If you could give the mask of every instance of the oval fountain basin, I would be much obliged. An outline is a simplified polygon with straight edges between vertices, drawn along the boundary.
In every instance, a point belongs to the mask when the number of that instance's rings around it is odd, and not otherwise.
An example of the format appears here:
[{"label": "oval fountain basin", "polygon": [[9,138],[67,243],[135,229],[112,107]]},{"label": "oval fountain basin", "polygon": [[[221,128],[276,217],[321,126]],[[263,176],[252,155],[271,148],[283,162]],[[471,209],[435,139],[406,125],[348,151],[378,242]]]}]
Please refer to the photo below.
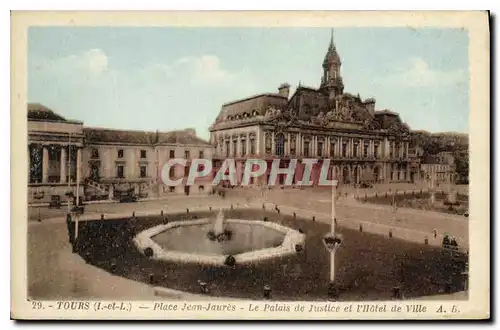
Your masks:
[{"label": "oval fountain basin", "polygon": [[165,250],[191,253],[221,255],[234,255],[246,252],[268,248],[278,247],[283,243],[286,233],[275,229],[248,223],[226,223],[225,230],[231,231],[231,238],[226,240],[221,241],[206,239],[213,227],[209,224],[190,225],[171,228],[151,237],[152,240]]},{"label": "oval fountain basin", "polygon": [[210,219],[201,219],[185,221],[173,222],[147,229],[134,237],[135,246],[144,253],[146,249],[153,250],[149,257],[153,259],[175,262],[190,262],[221,266],[225,264],[226,259],[229,255],[233,256],[237,264],[256,262],[260,261],[294,254],[303,249],[305,242],[305,235],[293,229],[274,223],[265,221],[234,219],[225,219],[224,224],[224,231],[232,233],[229,238],[221,241],[208,239],[209,234],[214,228]]}]

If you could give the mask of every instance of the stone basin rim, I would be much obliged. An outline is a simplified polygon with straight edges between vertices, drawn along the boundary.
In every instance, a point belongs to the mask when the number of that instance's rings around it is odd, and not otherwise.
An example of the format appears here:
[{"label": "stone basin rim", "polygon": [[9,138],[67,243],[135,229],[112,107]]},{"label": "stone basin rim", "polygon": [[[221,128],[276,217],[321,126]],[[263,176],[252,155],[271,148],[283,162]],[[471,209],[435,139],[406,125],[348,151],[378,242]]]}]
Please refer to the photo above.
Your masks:
[{"label": "stone basin rim", "polygon": [[[149,228],[137,234],[133,239],[136,248],[144,255],[147,248],[151,248],[153,252],[152,259],[170,262],[189,263],[195,263],[216,266],[224,266],[228,255],[210,255],[190,252],[172,251],[166,251],[157,243],[151,238],[163,232],[173,228],[211,224],[211,218],[204,218],[194,220],[174,221]],[[233,255],[236,264],[247,264],[292,255],[298,252],[296,247],[300,245],[302,250],[305,243],[305,235],[296,230],[277,223],[260,220],[227,218],[224,222],[235,224],[242,224],[265,227],[270,230],[274,230],[283,233],[285,236],[281,244],[277,247],[270,247],[241,253]]]}]

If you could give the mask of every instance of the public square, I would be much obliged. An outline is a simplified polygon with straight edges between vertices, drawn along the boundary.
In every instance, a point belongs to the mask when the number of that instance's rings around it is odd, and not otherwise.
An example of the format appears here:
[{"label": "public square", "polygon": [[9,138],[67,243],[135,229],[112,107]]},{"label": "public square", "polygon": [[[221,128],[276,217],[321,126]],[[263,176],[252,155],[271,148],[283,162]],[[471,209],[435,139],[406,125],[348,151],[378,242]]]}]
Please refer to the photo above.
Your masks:
[{"label": "public square", "polygon": [[[199,298],[196,281],[205,276],[200,267],[193,267],[189,277],[184,277],[183,286],[173,280],[170,288],[168,282],[148,284],[149,264],[141,273],[122,270],[118,272],[110,267],[110,263],[86,262],[80,255],[72,252],[65,221],[66,209],[63,205],[60,209],[49,209],[45,207],[30,207],[28,238],[29,249],[28,264],[29,293],[35,297],[48,299],[91,298],[122,298],[137,299],[151,297],[159,294],[155,287],[166,287],[169,293],[163,293],[167,298],[186,299],[191,296]],[[410,255],[421,248],[425,257],[418,259],[425,267],[439,267],[440,262],[432,256],[432,251],[438,249],[443,236],[449,235],[457,238],[461,251],[468,251],[468,217],[435,212],[400,208],[395,213],[391,206],[363,203],[354,199],[359,189],[343,187],[335,207],[340,230],[352,240],[343,250],[353,252],[353,245],[358,248],[359,241],[357,237],[360,225],[365,228],[363,235],[383,252],[382,256],[408,250]],[[331,190],[324,188],[284,189],[261,190],[245,188],[229,189],[225,198],[218,196],[174,196],[168,199],[140,201],[135,203],[104,203],[88,204],[79,220],[96,222],[104,215],[104,221],[120,221],[112,219],[122,218],[129,219],[134,215],[139,218],[150,215],[160,216],[162,210],[169,213],[185,213],[188,208],[191,213],[205,211],[210,207],[215,210],[222,207],[226,209],[265,204],[267,210],[272,211],[277,204],[280,209],[297,212],[304,227],[318,236],[321,232],[327,232],[331,216]],[[381,299],[390,297],[393,282],[388,281],[381,294],[368,290],[344,292],[342,299]],[[316,241],[308,246],[309,255],[314,250],[320,256],[321,266],[310,275],[312,281],[323,278],[323,283],[327,282],[328,273],[324,247]],[[443,283],[435,286],[426,283],[424,291],[407,289],[409,297],[443,294]],[[368,273],[382,265],[371,262],[345,266],[345,257],[339,257],[339,269],[363,268]],[[245,291],[237,290],[232,293],[220,288],[211,293],[216,296],[242,297]],[[318,285],[308,299],[321,299],[325,289],[324,285]],[[376,186],[370,189],[363,189],[361,194],[383,193],[387,186]],[[390,191],[418,189],[415,185],[392,185]],[[287,299],[286,290],[276,288],[276,299]],[[278,272],[276,278],[283,275],[283,265],[275,266],[266,271]],[[258,298],[259,291],[247,293],[247,298]],[[286,272],[293,272],[295,265],[292,258]],[[386,240],[389,229],[394,233],[394,240]],[[266,276],[261,274],[254,279],[273,278],[268,272]],[[430,246],[424,246],[425,237],[430,241]],[[457,299],[459,292],[448,296]],[[103,238],[102,245],[111,241]],[[344,281],[343,287],[353,285]],[[359,283],[360,288],[370,284]],[[313,216],[317,224],[311,224]],[[423,281],[426,277],[417,277]],[[246,282],[239,282],[243,287]],[[429,258],[427,265],[425,255]],[[405,243],[399,246],[397,242]],[[307,292],[301,292],[307,297]]]}]

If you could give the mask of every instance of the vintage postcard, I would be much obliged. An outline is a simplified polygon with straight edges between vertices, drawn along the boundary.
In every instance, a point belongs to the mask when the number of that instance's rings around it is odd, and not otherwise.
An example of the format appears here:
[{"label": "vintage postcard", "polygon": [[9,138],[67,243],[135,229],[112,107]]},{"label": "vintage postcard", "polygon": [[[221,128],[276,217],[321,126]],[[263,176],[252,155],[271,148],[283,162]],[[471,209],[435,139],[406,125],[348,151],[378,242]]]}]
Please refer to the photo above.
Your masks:
[{"label": "vintage postcard", "polygon": [[11,316],[15,319],[133,319],[164,320],[189,319],[301,319],[316,320],[369,319],[485,319],[490,317],[489,164],[489,15],[485,12],[12,12],[12,282]]}]

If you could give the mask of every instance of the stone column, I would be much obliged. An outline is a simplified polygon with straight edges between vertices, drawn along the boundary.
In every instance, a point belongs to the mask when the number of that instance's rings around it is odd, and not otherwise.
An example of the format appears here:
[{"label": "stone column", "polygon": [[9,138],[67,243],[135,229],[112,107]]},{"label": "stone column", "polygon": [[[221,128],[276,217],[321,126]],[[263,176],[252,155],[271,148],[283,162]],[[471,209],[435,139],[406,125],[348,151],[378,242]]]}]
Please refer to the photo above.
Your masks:
[{"label": "stone column", "polygon": [[314,157],[316,156],[315,149],[315,137],[316,139],[315,135],[311,135],[310,146],[310,157]]},{"label": "stone column", "polygon": [[326,145],[326,153],[325,151],[326,155],[324,155],[328,158],[330,158],[331,144],[331,137],[329,136],[327,136],[324,141],[326,142],[324,142]]},{"label": "stone column", "polygon": [[67,165],[66,154],[66,148],[67,147],[63,146],[61,148],[61,153],[60,164],[61,162],[60,171],[60,183],[66,183],[66,171],[68,164]]},{"label": "stone column", "polygon": [[302,133],[300,133],[298,134],[297,143],[297,155],[301,157],[303,156],[303,137]]},{"label": "stone column", "polygon": [[76,182],[79,183],[80,183],[81,173],[81,149],[79,146],[77,149],[76,170]]},{"label": "stone column", "polygon": [[275,135],[274,131],[271,135],[272,139],[271,152],[272,155],[275,155],[276,147]]},{"label": "stone column", "polygon": [[289,133],[288,132],[286,136],[285,149],[285,155],[290,155],[291,151],[291,134]]},{"label": "stone column", "polygon": [[250,135],[251,134],[247,133],[246,138],[246,153],[249,154],[250,154]]},{"label": "stone column", "polygon": [[42,183],[47,183],[48,181],[49,157],[47,145],[42,147],[43,152],[42,165]]}]

